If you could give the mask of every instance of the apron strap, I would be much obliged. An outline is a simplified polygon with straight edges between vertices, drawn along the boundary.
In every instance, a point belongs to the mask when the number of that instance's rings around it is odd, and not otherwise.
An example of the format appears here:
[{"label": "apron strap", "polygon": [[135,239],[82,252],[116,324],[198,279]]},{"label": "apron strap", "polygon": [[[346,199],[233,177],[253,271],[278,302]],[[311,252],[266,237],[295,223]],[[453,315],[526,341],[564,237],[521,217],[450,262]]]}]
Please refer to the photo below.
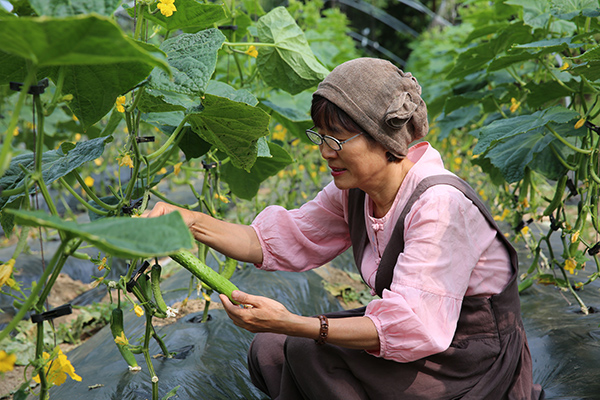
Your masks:
[{"label": "apron strap", "polygon": [[[381,297],[384,289],[389,289],[392,283],[394,270],[399,255],[404,249],[404,220],[414,204],[423,193],[432,186],[443,184],[453,186],[464,194],[480,211],[493,229],[497,231],[497,236],[503,243],[509,253],[513,269],[516,273],[518,266],[517,253],[506,237],[502,233],[491,213],[472,188],[465,181],[454,175],[444,175],[431,176],[424,179],[418,184],[401,213],[397,221],[389,241],[382,256],[376,275],[375,292]],[[349,194],[349,225],[355,262],[362,277],[361,267],[364,249],[368,243],[364,214],[365,202],[365,193],[359,189],[350,189]]]}]

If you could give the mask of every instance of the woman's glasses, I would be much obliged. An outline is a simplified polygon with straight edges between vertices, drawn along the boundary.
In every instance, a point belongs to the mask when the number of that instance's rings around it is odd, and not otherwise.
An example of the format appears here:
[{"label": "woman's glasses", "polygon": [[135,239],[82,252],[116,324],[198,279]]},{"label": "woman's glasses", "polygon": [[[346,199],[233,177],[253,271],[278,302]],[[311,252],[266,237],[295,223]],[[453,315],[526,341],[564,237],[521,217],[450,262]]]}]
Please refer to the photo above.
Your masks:
[{"label": "woman's glasses", "polygon": [[355,138],[361,135],[362,132],[344,141],[340,141],[337,139],[331,136],[319,134],[318,132],[314,131],[315,125],[311,128],[306,130],[306,134],[310,141],[317,145],[321,145],[323,142],[333,150],[338,151],[342,150],[342,145]]}]

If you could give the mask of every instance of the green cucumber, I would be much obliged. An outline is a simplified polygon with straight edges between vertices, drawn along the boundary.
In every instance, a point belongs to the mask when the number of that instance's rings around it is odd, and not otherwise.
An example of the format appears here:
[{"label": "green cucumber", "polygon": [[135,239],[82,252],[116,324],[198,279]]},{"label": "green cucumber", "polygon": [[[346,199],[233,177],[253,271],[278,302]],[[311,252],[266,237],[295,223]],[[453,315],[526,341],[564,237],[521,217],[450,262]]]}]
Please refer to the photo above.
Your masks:
[{"label": "green cucumber", "polygon": [[160,275],[162,269],[160,265],[154,264],[151,271],[151,287],[155,302],[158,308],[163,314],[167,314],[167,306],[162,296],[160,288]]},{"label": "green cucumber", "polygon": [[195,276],[214,290],[229,297],[229,299],[233,301],[231,297],[233,291],[238,289],[234,284],[214,270],[202,262],[190,252],[184,250],[177,253],[170,255],[171,258],[188,270]]},{"label": "green cucumber", "polygon": [[543,216],[548,216],[552,214],[562,203],[562,198],[564,191],[566,187],[568,177],[565,173],[558,182],[553,198],[550,203],[547,207],[543,212]]},{"label": "green cucumber", "polygon": [[[124,335],[123,324],[123,312],[120,308],[116,308],[112,310],[110,322],[110,326],[112,334],[114,339],[123,335]],[[119,344],[115,342],[117,346],[119,351],[124,359],[130,367],[135,368],[139,367],[136,359],[133,353],[129,350],[128,345]]]}]

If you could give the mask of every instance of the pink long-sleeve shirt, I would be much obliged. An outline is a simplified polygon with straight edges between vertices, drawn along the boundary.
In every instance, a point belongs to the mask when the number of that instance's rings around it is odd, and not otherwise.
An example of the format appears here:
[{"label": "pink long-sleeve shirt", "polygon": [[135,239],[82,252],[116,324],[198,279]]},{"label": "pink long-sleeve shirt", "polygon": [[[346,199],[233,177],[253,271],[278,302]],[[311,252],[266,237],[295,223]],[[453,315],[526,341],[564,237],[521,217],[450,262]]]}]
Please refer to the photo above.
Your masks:
[{"label": "pink long-sleeve shirt", "polygon": [[[489,296],[501,292],[508,282],[512,274],[508,252],[496,236],[497,232],[491,227],[474,204],[455,188],[447,185],[437,185],[425,191],[414,204],[406,217],[404,231],[405,249],[398,257],[390,290],[384,290],[382,298],[373,300],[368,304],[365,315],[375,323],[381,347],[370,354],[399,362],[409,362],[447,350],[455,332],[464,296]],[[338,189],[332,181],[313,200],[294,210],[287,210],[279,206],[268,206],[252,223],[262,246],[263,262],[258,268],[266,270],[304,271],[321,266],[342,253],[352,245],[348,225],[348,191]],[[425,141],[410,148],[407,157],[415,163],[405,178],[388,213],[383,218],[373,218],[372,200],[367,195],[365,201],[365,219],[369,242],[364,253],[361,268],[367,284],[374,289],[377,268],[400,213],[419,182],[427,176],[450,173],[444,167],[439,153]]]}]

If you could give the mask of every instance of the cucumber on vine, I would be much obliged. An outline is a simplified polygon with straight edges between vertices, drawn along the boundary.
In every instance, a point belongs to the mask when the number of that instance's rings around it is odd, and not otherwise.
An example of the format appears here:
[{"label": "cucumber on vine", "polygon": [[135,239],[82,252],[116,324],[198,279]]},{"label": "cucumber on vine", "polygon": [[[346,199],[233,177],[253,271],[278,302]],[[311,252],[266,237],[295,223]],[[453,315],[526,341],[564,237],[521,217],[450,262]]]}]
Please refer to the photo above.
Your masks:
[{"label": "cucumber on vine", "polygon": [[169,256],[174,260],[188,270],[195,276],[211,288],[219,293],[224,294],[229,297],[229,299],[233,301],[231,297],[233,291],[239,289],[226,278],[202,262],[190,252],[185,250]]},{"label": "cucumber on vine", "polygon": [[151,271],[151,287],[154,298],[156,305],[161,313],[166,314],[167,312],[167,306],[163,298],[160,288],[160,278],[162,267],[157,264],[153,264]]},{"label": "cucumber on vine", "polygon": [[[123,313],[122,309],[117,307],[111,311],[110,325],[111,331],[114,339],[124,336],[123,321]],[[136,359],[133,353],[132,353],[127,345],[114,342],[117,346],[119,351],[124,359],[126,361],[130,368],[138,369],[139,367]]]},{"label": "cucumber on vine", "polygon": [[543,212],[543,216],[549,216],[559,207],[562,202],[562,198],[567,182],[568,178],[566,174],[561,177],[561,178],[558,182],[556,190],[554,194],[553,198],[550,203]]}]

